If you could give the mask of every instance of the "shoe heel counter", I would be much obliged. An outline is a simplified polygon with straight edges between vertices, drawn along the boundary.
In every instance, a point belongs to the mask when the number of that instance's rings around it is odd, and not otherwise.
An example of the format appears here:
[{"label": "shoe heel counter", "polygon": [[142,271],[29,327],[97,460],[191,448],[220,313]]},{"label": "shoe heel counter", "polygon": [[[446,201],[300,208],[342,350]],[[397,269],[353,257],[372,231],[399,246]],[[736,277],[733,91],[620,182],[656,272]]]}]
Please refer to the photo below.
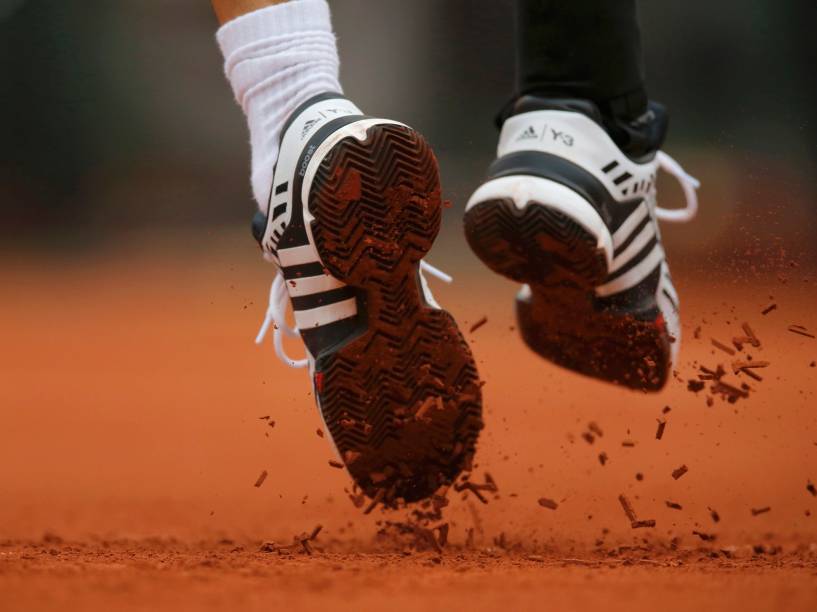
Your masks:
[{"label": "shoe heel counter", "polygon": [[291,224],[294,196],[293,189],[299,165],[302,161],[306,150],[315,136],[328,124],[343,118],[363,117],[362,113],[356,105],[340,94],[328,93],[314,97],[296,109],[288,119],[282,130],[279,154],[273,173],[273,179],[270,188],[266,214],[262,213],[264,219],[256,218],[253,222],[253,234],[261,246],[263,252],[273,258],[277,257],[277,251],[286,228]]},{"label": "shoe heel counter", "polygon": [[540,153],[559,158],[579,167],[601,184],[614,202],[626,202],[635,198],[644,197],[654,190],[657,164],[653,157],[636,162],[625,155],[599,123],[581,113],[559,110],[532,111],[511,117],[503,124],[498,147],[498,161],[510,155],[517,155],[527,152]]}]

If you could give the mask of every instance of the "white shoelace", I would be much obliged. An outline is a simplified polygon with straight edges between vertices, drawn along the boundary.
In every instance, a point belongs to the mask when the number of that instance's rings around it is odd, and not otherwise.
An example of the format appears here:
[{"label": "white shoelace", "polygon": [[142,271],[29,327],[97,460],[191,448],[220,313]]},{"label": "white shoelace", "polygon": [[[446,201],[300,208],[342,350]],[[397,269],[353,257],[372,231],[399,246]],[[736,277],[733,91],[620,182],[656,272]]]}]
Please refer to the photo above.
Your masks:
[{"label": "white shoelace", "polygon": [[[283,363],[293,368],[307,368],[310,362],[307,358],[295,360],[289,357],[284,350],[283,343],[284,336],[296,338],[300,336],[298,328],[290,326],[286,320],[286,312],[289,302],[289,298],[283,273],[279,269],[273,281],[270,291],[268,308],[262,325],[255,340],[255,344],[262,344],[271,326],[273,327],[273,341],[276,354]],[[420,261],[420,273],[426,272],[431,275],[446,283],[451,283],[454,279],[449,275],[424,261]]]},{"label": "white shoelace", "polygon": [[675,177],[680,184],[684,192],[686,200],[686,207],[679,209],[668,209],[656,207],[656,215],[659,220],[677,223],[682,223],[690,221],[696,216],[698,209],[698,200],[696,191],[700,186],[700,181],[686,172],[678,162],[664,152],[659,151],[656,158],[660,168]]}]

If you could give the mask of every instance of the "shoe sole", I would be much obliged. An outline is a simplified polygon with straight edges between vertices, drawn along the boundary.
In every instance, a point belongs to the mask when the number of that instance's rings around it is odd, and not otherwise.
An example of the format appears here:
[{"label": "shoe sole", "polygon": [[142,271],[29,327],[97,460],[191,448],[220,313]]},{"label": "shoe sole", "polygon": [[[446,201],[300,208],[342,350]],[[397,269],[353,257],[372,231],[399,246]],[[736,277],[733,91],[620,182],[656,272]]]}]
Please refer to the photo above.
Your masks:
[{"label": "shoe sole", "polygon": [[652,311],[643,315],[606,306],[595,296],[595,287],[601,285],[608,275],[607,259],[597,237],[568,214],[544,203],[532,201],[520,210],[510,197],[484,200],[472,206],[465,215],[465,232],[469,245],[482,261],[495,272],[530,287],[530,294],[521,293],[516,302],[517,318],[522,338],[533,351],[559,365],[589,376],[640,390],[656,391],[663,387],[667,379],[671,356],[669,335],[662,318]]},{"label": "shoe sole", "polygon": [[469,469],[481,427],[481,387],[474,359],[452,316],[427,304],[420,283],[419,262],[430,249],[440,227],[442,210],[437,162],[428,144],[417,132],[400,125],[376,125],[368,129],[364,142],[350,136],[337,143],[320,163],[309,192],[308,207],[313,219],[310,229],[322,263],[333,276],[355,290],[359,313],[355,332],[346,341],[316,358],[315,386],[321,413],[337,448],[355,482],[370,497],[387,505],[424,499],[453,482],[464,469]]}]

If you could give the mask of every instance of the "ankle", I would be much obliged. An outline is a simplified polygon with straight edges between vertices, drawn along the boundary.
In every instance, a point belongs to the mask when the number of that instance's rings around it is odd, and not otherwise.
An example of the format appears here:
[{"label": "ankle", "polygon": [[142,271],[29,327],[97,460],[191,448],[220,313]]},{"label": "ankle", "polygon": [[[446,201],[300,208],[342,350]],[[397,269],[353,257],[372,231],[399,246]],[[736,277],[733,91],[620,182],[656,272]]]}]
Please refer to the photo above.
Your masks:
[{"label": "ankle", "polygon": [[235,97],[247,117],[252,149],[252,181],[253,193],[260,209],[266,211],[273,170],[278,154],[282,127],[288,118],[302,103],[319,94],[327,92],[340,92],[338,55],[328,5],[325,0],[300,0],[272,6],[246,14],[225,24],[218,32],[217,38],[225,59],[225,73],[232,86]]}]

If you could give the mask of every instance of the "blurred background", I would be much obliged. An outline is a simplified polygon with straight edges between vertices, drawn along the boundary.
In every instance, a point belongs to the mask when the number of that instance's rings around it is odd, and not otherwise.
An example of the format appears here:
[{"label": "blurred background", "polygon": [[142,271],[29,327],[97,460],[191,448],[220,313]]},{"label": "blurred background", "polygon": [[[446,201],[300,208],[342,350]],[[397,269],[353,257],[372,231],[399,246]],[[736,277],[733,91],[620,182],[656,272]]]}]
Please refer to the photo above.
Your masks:
[{"label": "blurred background", "polygon": [[[214,41],[216,22],[204,0],[85,0],[81,3],[59,0],[0,0],[0,195],[3,247],[51,248],[71,244],[68,256],[116,240],[119,233],[139,228],[183,230],[178,240],[193,240],[195,227],[246,226],[253,210],[248,184],[247,128],[222,74],[222,61]],[[695,229],[669,235],[671,248],[696,254],[737,238],[729,215],[737,210],[775,228],[775,240],[810,250],[814,241],[817,80],[817,48],[813,36],[817,6],[807,0],[726,0],[707,4],[644,2],[640,4],[649,91],[671,108],[672,128],[666,148],[706,181],[702,220]],[[492,117],[513,90],[512,1],[418,0],[414,2],[345,0],[333,4],[345,89],[368,113],[397,118],[423,131],[438,150],[448,196],[461,206],[492,158],[496,140]],[[672,186],[664,198],[674,202]]]},{"label": "blurred background", "polygon": [[[199,535],[212,532],[275,535],[319,519],[334,536],[363,521],[345,498],[346,474],[326,466],[332,450],[314,431],[320,426],[305,375],[282,367],[268,348],[251,344],[264,310],[271,269],[261,261],[248,229],[252,213],[247,129],[226,81],[214,36],[217,25],[206,0],[0,0],[0,352],[0,537],[101,533]],[[514,330],[511,284],[486,272],[468,250],[461,231],[461,209],[495,154],[494,114],[513,91],[513,33],[511,0],[330,0],[339,41],[345,92],[370,114],[400,119],[422,131],[435,147],[442,168],[444,196],[453,203],[430,261],[455,275],[455,286],[434,288],[465,328],[486,314],[490,323],[469,337],[485,380],[487,426],[478,458],[513,498],[486,511],[484,534],[533,528],[545,537],[600,537],[604,530],[631,537],[616,497],[626,491],[645,518],[658,518],[661,537],[710,526],[709,505],[726,518],[717,529],[757,540],[776,534],[816,533],[817,502],[804,488],[817,480],[815,341],[786,332],[790,323],[816,329],[814,264],[817,260],[817,71],[817,4],[810,0],[722,0],[708,3],[640,2],[649,92],[670,108],[672,128],[665,149],[702,180],[701,213],[694,223],[662,230],[684,307],[684,346],[678,379],[661,396],[642,396],[592,382],[539,361],[523,347]],[[744,320],[755,326],[772,367],[761,389],[744,403],[711,407],[684,387],[697,364],[724,361],[709,344],[710,335],[728,343]],[[580,435],[591,419],[601,425],[608,437],[589,448]],[[681,206],[680,188],[663,179],[661,205]],[[656,446],[655,420],[672,405],[666,439]],[[467,504],[455,512],[459,539],[475,514]],[[535,504],[539,496],[560,500],[563,512],[548,513]],[[676,484],[668,474],[684,462],[690,474]],[[252,486],[262,468],[271,474],[261,490]],[[684,504],[684,514],[665,508],[665,498]],[[755,519],[748,509],[767,505],[774,510]],[[758,313],[771,302],[779,307],[766,318]],[[611,456],[604,469],[596,458],[602,449]],[[621,450],[624,438],[639,440],[632,450]]]}]

